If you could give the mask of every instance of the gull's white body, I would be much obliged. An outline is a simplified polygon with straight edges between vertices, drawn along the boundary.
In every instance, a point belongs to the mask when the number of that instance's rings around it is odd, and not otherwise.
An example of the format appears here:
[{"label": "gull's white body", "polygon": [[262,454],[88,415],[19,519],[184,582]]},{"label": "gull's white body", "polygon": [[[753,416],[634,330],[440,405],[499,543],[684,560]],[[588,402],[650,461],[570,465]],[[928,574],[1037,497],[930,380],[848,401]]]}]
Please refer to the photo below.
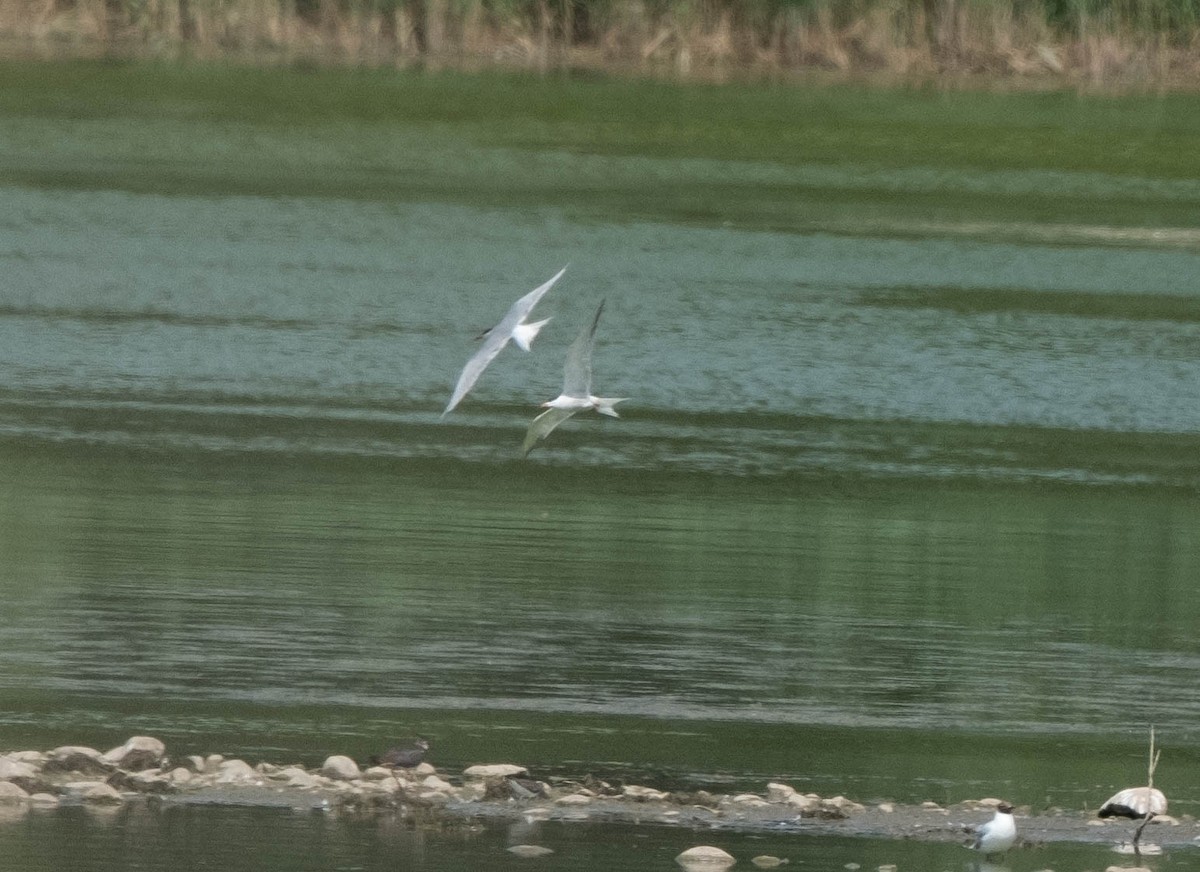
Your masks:
[{"label": "gull's white body", "polygon": [[525,322],[532,309],[565,272],[566,266],[548,281],[516,301],[497,325],[486,332],[481,346],[463,368],[451,398],[443,413],[443,417],[455,408],[471,389],[484,370],[511,339],[523,350],[529,351],[532,342],[540,330],[550,319],[532,323]]},{"label": "gull's white body", "polygon": [[986,854],[995,854],[1007,852],[1016,841],[1016,829],[1011,806],[1003,806],[1007,811],[998,808],[992,820],[980,826],[976,831],[976,838],[973,848]]},{"label": "gull's white body", "polygon": [[1138,819],[1159,815],[1165,815],[1167,811],[1167,801],[1165,795],[1157,789],[1148,786],[1124,789],[1108,799],[1099,809],[1098,816],[1104,818],[1117,816]]},{"label": "gull's white body", "polygon": [[627,398],[598,397],[591,394],[592,369],[591,364],[595,333],[604,305],[602,301],[590,325],[584,328],[568,350],[564,371],[564,380],[562,392],[558,397],[542,404],[546,411],[537,416],[530,425],[522,447],[523,453],[527,454],[538,440],[546,438],[557,426],[581,410],[593,409],[599,413],[613,417],[620,417],[613,406]]}]

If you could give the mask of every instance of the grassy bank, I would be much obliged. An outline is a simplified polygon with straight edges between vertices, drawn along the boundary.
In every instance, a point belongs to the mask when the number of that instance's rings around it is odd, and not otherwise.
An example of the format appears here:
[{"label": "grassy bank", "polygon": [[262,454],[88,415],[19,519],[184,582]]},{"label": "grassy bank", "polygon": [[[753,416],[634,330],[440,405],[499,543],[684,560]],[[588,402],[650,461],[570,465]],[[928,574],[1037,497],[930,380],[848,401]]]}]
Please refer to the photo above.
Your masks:
[{"label": "grassy bank", "polygon": [[774,75],[817,70],[840,76],[875,74],[910,78],[990,76],[1037,83],[1191,87],[1200,85],[1200,0],[729,0],[249,0],[0,0],[0,37],[10,53],[45,55],[126,55],[222,57],[271,63],[491,66],[543,69],[583,68],[712,79],[741,74]]}]

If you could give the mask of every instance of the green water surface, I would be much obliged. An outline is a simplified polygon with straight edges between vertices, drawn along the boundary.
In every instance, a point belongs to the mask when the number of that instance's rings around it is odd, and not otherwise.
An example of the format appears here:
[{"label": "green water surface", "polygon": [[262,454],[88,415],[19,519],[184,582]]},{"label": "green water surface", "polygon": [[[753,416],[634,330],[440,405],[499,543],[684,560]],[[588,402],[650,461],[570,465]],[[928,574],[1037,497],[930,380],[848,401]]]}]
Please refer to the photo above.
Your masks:
[{"label": "green water surface", "polygon": [[[0,64],[0,644],[0,748],[118,744],[133,733],[161,735],[175,753],[208,752],[315,765],[332,752],[364,757],[406,734],[430,736],[439,768],[514,759],[545,775],[598,775],[666,786],[761,790],[769,779],[861,800],[948,801],[999,795],[1021,804],[1087,809],[1143,776],[1146,725],[1156,723],[1165,754],[1156,779],[1180,814],[1196,807],[1200,426],[1200,99],[1179,95],[1124,97],[656,83],[404,72],[251,70],[200,66]],[[598,392],[629,397],[619,421],[579,414],[523,461],[517,449],[538,404],[558,393],[566,345],[605,297],[594,363]],[[474,335],[566,263],[569,271],[537,311],[552,318],[530,355],[506,348],[453,415],[439,417]],[[327,833],[323,817],[263,811],[262,831],[330,846],[329,864],[381,869],[382,830]],[[583,843],[549,863],[672,868],[676,834],[556,835]],[[792,853],[813,869],[903,861],[924,868],[959,868],[958,848],[818,841]],[[34,868],[61,868],[38,828],[105,838],[106,828],[76,809],[0,824],[0,841]],[[421,869],[509,857],[491,829],[472,842],[402,834],[400,852]],[[125,822],[169,845],[178,829],[232,826],[198,809]],[[1012,868],[1096,868],[1106,857],[1061,847],[1062,855],[1018,854]],[[164,859],[96,848],[87,868],[123,868]],[[310,868],[281,847],[255,868]]]}]

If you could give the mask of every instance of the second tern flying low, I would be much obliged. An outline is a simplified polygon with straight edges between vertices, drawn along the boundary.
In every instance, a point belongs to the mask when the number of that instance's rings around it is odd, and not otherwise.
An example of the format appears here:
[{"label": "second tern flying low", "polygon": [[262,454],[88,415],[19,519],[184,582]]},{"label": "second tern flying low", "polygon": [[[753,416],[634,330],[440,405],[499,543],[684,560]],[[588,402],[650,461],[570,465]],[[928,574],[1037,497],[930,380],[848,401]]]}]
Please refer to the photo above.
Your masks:
[{"label": "second tern flying low", "polygon": [[569,348],[564,368],[563,392],[554,399],[540,405],[547,410],[537,416],[530,424],[522,448],[523,454],[527,454],[538,440],[546,438],[557,426],[581,410],[592,409],[607,416],[620,417],[613,406],[627,399],[598,397],[591,394],[592,362],[595,334],[605,304],[602,300],[591,323],[584,328]]}]

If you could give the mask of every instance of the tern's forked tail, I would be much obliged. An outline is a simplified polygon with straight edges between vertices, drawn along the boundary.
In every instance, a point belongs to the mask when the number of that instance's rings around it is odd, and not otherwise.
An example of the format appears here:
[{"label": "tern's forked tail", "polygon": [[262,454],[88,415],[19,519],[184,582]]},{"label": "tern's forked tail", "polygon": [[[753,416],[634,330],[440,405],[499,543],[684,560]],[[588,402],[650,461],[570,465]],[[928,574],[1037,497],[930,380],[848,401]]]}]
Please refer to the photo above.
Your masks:
[{"label": "tern's forked tail", "polygon": [[618,403],[628,400],[630,398],[615,398],[591,397],[595,404],[595,410],[599,413],[615,418],[620,417],[614,407]]},{"label": "tern's forked tail", "polygon": [[512,334],[513,341],[524,351],[530,351],[532,342],[539,332],[551,319],[548,318],[541,321],[528,324],[519,324],[514,328]]}]

